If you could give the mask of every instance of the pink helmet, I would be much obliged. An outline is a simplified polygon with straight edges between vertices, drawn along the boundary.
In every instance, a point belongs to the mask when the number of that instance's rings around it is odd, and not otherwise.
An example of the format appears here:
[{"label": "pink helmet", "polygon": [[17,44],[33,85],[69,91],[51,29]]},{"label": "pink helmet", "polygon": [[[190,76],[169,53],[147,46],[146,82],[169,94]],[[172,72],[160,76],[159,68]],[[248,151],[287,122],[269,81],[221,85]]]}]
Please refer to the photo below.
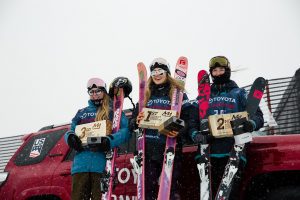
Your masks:
[{"label": "pink helmet", "polygon": [[95,87],[100,88],[106,89],[104,90],[107,91],[106,88],[106,84],[102,79],[98,78],[92,78],[88,80],[87,85],[87,89],[90,89]]}]

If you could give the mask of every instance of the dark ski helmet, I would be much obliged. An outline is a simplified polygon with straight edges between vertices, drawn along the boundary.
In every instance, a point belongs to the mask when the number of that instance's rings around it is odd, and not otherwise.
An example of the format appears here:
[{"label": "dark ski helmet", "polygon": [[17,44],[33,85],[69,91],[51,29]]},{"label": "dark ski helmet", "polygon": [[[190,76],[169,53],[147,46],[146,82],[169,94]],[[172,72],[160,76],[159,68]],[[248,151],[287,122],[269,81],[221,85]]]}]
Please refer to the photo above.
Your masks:
[{"label": "dark ski helmet", "polygon": [[[209,70],[212,77],[213,82],[217,84],[222,84],[228,82],[229,82],[231,74],[231,69],[229,60],[224,56],[218,56],[211,58],[211,59],[209,63]],[[212,70],[216,68],[217,67],[224,67],[225,69],[225,73],[223,75],[216,77],[212,75]]]},{"label": "dark ski helmet", "polygon": [[109,95],[112,99],[114,95],[114,88],[123,88],[124,92],[124,96],[127,97],[129,97],[130,92],[131,94],[132,89],[132,85],[129,79],[125,77],[118,77],[114,79],[111,83],[109,87]]},{"label": "dark ski helmet", "polygon": [[170,67],[168,62],[163,58],[155,58],[150,65],[150,69],[151,73],[155,68],[160,68],[164,70],[170,75]]},{"label": "dark ski helmet", "polygon": [[88,91],[92,89],[93,88],[98,88],[102,89],[105,93],[107,93],[106,84],[102,79],[98,78],[93,78],[89,79],[87,83],[87,87]]}]

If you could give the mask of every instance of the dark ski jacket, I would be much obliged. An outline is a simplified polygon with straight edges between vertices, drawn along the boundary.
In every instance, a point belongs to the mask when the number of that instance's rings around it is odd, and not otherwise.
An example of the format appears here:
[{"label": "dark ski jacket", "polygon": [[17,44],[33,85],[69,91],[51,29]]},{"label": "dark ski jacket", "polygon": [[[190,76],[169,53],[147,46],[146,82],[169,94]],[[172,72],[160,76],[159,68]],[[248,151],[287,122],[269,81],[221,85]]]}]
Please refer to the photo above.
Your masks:
[{"label": "dark ski jacket", "polygon": [[[71,172],[73,176],[73,174],[83,172],[94,172],[101,173],[104,171],[106,164],[106,160],[104,152],[100,151],[91,151],[88,147],[84,147],[84,150],[80,152],[76,152],[72,166]],[[79,110],[78,111],[72,121],[70,130],[65,133],[64,138],[66,142],[70,134],[75,134],[75,129],[77,125],[93,122],[95,121],[96,114],[97,112],[97,108],[91,100],[88,101],[89,106]],[[125,142],[129,139],[131,135],[128,128],[128,121],[124,113],[122,111],[122,115],[120,124],[120,128],[118,132],[114,133],[112,138],[108,137],[110,141],[111,148],[116,147]]]},{"label": "dark ski jacket", "polygon": [[[211,84],[211,93],[209,102],[209,106],[208,115],[225,114],[245,111],[246,107],[247,96],[247,92],[243,88],[239,88],[234,81],[230,80],[231,81],[222,85]],[[214,138],[211,142],[211,147],[210,151],[212,157],[221,157],[228,156],[233,146],[234,142],[234,138],[228,137],[226,138]],[[198,99],[191,101],[193,108],[190,114],[190,128],[189,133],[192,138],[193,132],[200,130],[199,115]],[[259,130],[264,124],[263,114],[259,107],[257,111],[252,119],[256,125],[255,130]],[[200,123],[208,123],[206,118]]]}]

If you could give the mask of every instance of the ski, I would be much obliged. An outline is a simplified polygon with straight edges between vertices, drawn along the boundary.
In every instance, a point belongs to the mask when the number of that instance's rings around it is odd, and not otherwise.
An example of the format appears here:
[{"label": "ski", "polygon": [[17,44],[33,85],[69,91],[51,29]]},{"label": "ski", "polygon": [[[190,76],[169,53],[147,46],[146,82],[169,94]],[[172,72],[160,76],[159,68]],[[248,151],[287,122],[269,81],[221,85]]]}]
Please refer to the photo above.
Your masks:
[{"label": "ski", "polygon": [[[223,176],[215,199],[218,200],[224,200],[228,199],[231,191],[233,182],[235,175],[238,170],[239,163],[240,161],[240,157],[243,152],[245,144],[235,144],[230,154],[229,160],[225,168]],[[252,86],[248,95],[246,107],[246,110],[250,118],[255,115],[256,112],[259,106],[260,100],[261,100],[263,96],[266,83],[265,79],[261,77],[258,77],[254,82]],[[243,134],[242,130],[239,126],[246,120],[245,118],[241,118],[233,121],[231,123],[234,134],[235,135],[239,134]]]},{"label": "ski", "polygon": [[[115,148],[109,152],[106,153],[106,160],[107,158],[105,173],[102,179],[101,180],[101,192],[105,192],[102,196],[102,200],[110,200],[112,195],[113,186],[115,175],[115,162],[117,154],[117,148]],[[124,98],[124,93],[123,88],[118,88],[118,85],[115,85],[115,92],[113,102],[113,117],[112,130],[112,134],[118,132],[120,127],[120,123],[122,115],[123,104]]]},{"label": "ski", "polygon": [[[210,150],[208,142],[205,140],[200,144],[198,145],[199,155],[196,156],[197,166],[199,172],[200,180],[200,200],[210,200],[212,197],[211,191],[210,168],[210,158],[209,156]],[[210,84],[209,77],[208,73],[204,70],[200,70],[198,73],[198,100],[199,114],[200,132],[203,132],[208,130],[208,122],[207,120],[208,114],[207,112],[209,107],[210,89]]]},{"label": "ski", "polygon": [[[137,200],[144,200],[146,196],[145,195],[144,182],[145,184],[144,175],[145,175],[144,170],[145,172],[144,163],[145,142],[145,130],[141,128],[139,128],[137,134],[137,151],[134,156],[134,157],[130,159],[130,161],[133,166],[134,170],[137,175]],[[139,112],[141,112],[144,107],[145,103],[145,94],[147,79],[147,71],[145,65],[141,62],[137,65],[139,80]]]},{"label": "ski", "polygon": [[[176,143],[176,138],[173,138],[167,137],[165,151],[164,155],[164,159],[161,176],[160,177],[159,191],[158,196],[158,200],[163,200],[170,199],[171,186],[172,178],[172,174],[173,170],[175,153]],[[175,69],[174,78],[179,81],[184,87],[185,83],[187,74],[188,65],[188,61],[186,57],[180,57],[177,62]],[[171,110],[176,110],[178,114],[178,118],[180,116],[181,108],[183,97],[183,92],[178,89],[175,89],[173,95],[172,94],[171,105]]]}]

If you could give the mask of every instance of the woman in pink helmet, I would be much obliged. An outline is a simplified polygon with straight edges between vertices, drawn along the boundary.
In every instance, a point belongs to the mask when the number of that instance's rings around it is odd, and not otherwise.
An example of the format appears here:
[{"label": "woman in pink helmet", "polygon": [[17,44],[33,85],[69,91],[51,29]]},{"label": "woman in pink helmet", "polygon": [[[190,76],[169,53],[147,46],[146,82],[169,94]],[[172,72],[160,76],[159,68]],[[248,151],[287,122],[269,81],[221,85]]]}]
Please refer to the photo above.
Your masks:
[{"label": "woman in pink helmet", "polygon": [[122,115],[119,131],[110,136],[111,128],[108,128],[107,132],[107,136],[101,139],[101,143],[95,147],[90,147],[87,145],[83,145],[80,139],[75,133],[75,126],[96,121],[107,120],[107,124],[111,124],[113,116],[112,106],[109,95],[108,95],[105,82],[101,79],[97,78],[91,78],[87,84],[87,90],[89,97],[88,106],[84,108],[79,109],[72,121],[70,130],[65,134],[64,138],[68,145],[76,151],[71,171],[72,177],[72,200],[97,200],[101,199],[100,179],[105,169],[106,161],[105,152],[127,141],[131,137],[128,127],[128,121],[123,112]]}]

